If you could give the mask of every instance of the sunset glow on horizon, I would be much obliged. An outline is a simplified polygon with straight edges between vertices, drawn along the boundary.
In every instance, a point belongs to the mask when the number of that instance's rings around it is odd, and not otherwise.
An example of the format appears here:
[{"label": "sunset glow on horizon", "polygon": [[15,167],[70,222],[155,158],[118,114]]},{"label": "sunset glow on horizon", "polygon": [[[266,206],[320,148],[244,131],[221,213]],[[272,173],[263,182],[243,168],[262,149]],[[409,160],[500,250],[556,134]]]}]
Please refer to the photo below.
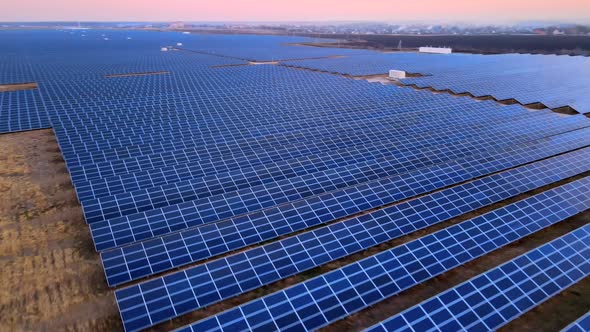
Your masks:
[{"label": "sunset glow on horizon", "polygon": [[287,0],[283,1],[255,0],[169,0],[163,1],[143,0],[113,0],[91,1],[69,0],[30,0],[28,1],[11,1],[3,6],[0,16],[0,21],[70,21],[74,20],[91,21],[292,21],[332,21],[367,20],[393,22],[418,21],[439,22],[457,21],[474,23],[513,22],[525,20],[558,20],[570,22],[586,23],[590,22],[590,1],[574,0],[549,1],[545,0],[510,0],[480,1],[458,0],[419,0],[415,1],[379,0],[354,1],[340,0]]}]

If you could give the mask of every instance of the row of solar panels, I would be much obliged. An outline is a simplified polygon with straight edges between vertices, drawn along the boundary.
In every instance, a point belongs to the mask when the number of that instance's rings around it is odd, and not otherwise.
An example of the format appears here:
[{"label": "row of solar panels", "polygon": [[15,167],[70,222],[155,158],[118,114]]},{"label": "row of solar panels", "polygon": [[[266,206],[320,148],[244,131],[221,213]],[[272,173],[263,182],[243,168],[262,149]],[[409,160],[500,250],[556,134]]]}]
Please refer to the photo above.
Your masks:
[{"label": "row of solar panels", "polygon": [[[116,291],[119,307],[128,329],[143,327],[195,310],[560,179],[556,174],[539,175],[538,169],[551,170],[546,163],[560,164],[561,160],[550,160],[419,198],[405,203],[259,247],[218,259],[138,285]],[[386,255],[385,252],[352,265],[364,266],[368,269],[381,266],[381,273],[399,273],[405,267],[417,283],[467,261],[458,261],[452,257],[472,259],[551,224],[590,208],[588,178],[521,201],[391,250],[392,254]],[[198,246],[197,243],[209,238],[203,234],[200,236],[193,231],[168,236],[168,241],[152,241],[148,244],[138,245],[102,255],[107,274],[118,273],[120,278],[127,279],[132,274],[143,276],[188,263],[192,255],[213,247]],[[382,262],[384,256],[390,260],[394,258],[404,262],[403,254],[411,252],[408,257],[413,259],[415,269],[401,266],[400,271]],[[420,271],[420,264],[426,264],[428,257],[441,250],[438,257],[447,264],[434,265],[430,271]],[[572,171],[565,178],[588,170],[588,165]],[[586,165],[589,159],[579,158],[575,154],[567,157]],[[422,250],[420,245],[430,242],[437,250]],[[314,287],[300,287],[292,294],[301,294],[304,289],[312,290]],[[349,266],[340,269],[355,274],[359,271]],[[367,275],[359,276],[358,283],[367,283]],[[453,232],[465,232],[471,236],[465,238]],[[328,275],[311,280],[332,280]],[[463,238],[463,241],[453,246],[452,240]],[[511,188],[510,184],[522,183],[520,188]],[[308,330],[323,326],[305,326]],[[486,246],[486,230],[490,235]],[[365,301],[364,305],[369,305],[376,301]],[[374,285],[384,285],[383,279]],[[387,293],[382,295],[383,298],[394,294]],[[372,260],[379,260],[381,263],[376,265]],[[409,283],[412,278],[403,277]],[[295,307],[294,310],[301,313],[302,310]],[[420,257],[419,252],[423,252],[426,256]],[[346,312],[349,314],[362,308]],[[302,317],[300,323],[306,324]]]},{"label": "row of solar panels", "polygon": [[588,73],[590,69],[590,60],[585,57],[574,57],[510,54],[506,55],[468,55],[464,54],[442,55],[407,53],[397,53],[393,54],[375,54],[351,56],[346,58],[318,59],[284,62],[287,66],[292,66],[356,76],[383,74],[388,73],[390,69],[404,70],[410,73],[417,73],[428,76],[403,79],[403,84],[431,87],[440,90],[450,90],[456,93],[470,93],[476,97],[492,96],[499,100],[514,99],[522,104],[541,103],[552,109],[569,106],[581,113],[590,113],[590,98],[587,92],[590,88],[590,81]]}]

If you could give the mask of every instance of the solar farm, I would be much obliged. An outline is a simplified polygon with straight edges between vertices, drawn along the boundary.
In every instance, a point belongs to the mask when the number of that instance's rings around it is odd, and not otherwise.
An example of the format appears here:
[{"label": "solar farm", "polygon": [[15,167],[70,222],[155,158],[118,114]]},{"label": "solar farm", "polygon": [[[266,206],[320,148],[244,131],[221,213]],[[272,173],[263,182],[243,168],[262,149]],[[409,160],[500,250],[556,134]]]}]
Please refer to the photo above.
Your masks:
[{"label": "solar farm", "polygon": [[[90,234],[89,245],[105,271],[99,280],[108,286],[120,318],[122,331],[300,331],[321,330],[414,331],[489,331],[504,328],[519,330],[519,320],[590,279],[590,59],[583,57],[512,54],[498,55],[383,53],[368,50],[299,46],[309,38],[253,35],[206,35],[165,32],[102,30],[0,30],[0,134],[51,128],[54,134]],[[568,331],[590,331],[589,302],[561,327]],[[386,74],[391,68],[419,74],[391,84],[371,83],[362,77]],[[436,282],[446,286],[419,298],[407,295]],[[461,277],[452,285],[440,281],[454,273]],[[502,260],[484,260],[511,249]],[[540,234],[548,234],[539,242],[531,241]]]}]

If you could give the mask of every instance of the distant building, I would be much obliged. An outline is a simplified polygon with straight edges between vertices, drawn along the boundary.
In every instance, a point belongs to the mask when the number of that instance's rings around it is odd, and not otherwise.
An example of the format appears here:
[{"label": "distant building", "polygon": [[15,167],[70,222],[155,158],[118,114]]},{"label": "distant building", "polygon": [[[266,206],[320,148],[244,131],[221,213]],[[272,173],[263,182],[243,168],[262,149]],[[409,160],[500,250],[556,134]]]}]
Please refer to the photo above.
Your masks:
[{"label": "distant building", "polygon": [[397,70],[390,70],[389,73],[389,78],[396,79],[401,79],[406,78],[406,73],[405,71]]},{"label": "distant building", "polygon": [[420,47],[418,52],[425,53],[445,54],[450,54],[452,53],[452,49],[451,48],[433,47]]}]

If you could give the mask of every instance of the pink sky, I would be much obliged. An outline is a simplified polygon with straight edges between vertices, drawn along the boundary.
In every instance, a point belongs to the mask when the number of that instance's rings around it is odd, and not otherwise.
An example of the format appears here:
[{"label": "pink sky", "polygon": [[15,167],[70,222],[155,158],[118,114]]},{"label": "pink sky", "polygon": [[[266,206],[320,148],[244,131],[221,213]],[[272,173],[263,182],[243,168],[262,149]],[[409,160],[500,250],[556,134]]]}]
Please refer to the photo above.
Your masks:
[{"label": "pink sky", "polygon": [[173,20],[196,21],[319,21],[342,20],[375,20],[393,22],[421,20],[430,21],[495,22],[509,22],[527,20],[560,20],[590,23],[590,0],[404,0],[204,0],[40,0],[4,0],[0,12],[0,21],[84,20],[134,21],[168,21]]}]

